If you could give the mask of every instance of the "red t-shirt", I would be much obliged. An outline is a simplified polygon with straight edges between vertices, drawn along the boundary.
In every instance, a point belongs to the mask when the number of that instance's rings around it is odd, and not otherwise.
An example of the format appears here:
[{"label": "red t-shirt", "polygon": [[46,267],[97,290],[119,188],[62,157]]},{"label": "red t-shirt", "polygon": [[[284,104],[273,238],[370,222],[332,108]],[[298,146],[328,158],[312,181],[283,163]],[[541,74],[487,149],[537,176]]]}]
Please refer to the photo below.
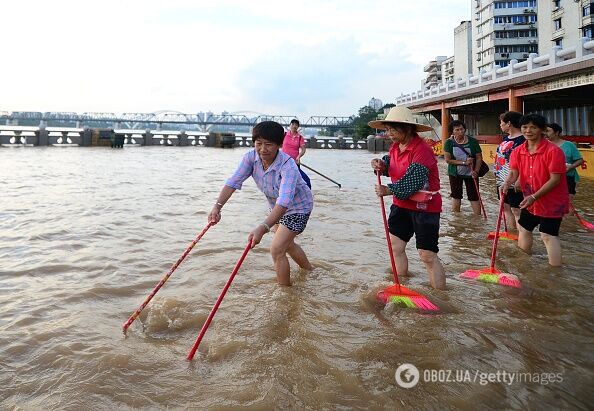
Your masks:
[{"label": "red t-shirt", "polygon": [[298,158],[299,153],[299,149],[301,146],[305,146],[305,139],[298,132],[297,135],[292,135],[291,131],[287,131],[284,137],[282,147],[282,151],[289,155],[294,159]]},{"label": "red t-shirt", "polygon": [[528,142],[524,143],[512,152],[510,159],[510,168],[519,171],[520,186],[525,197],[532,195],[536,192],[549,180],[552,173],[562,174],[560,181],[551,191],[536,200],[528,209],[530,213],[536,216],[547,218],[560,218],[569,212],[569,199],[567,183],[565,176],[566,170],[564,153],[560,148],[546,139],[542,138],[534,153],[530,154],[528,150]]},{"label": "red t-shirt", "polygon": [[[412,163],[418,163],[428,168],[429,172],[429,176],[428,183],[421,189],[429,191],[439,191],[440,187],[440,183],[438,167],[436,158],[432,148],[422,139],[417,135],[411,141],[403,151],[400,151],[399,144],[395,143],[391,145],[389,152],[390,162],[388,173],[393,183],[397,182],[405,173],[408,167]],[[439,193],[432,197],[432,199],[426,203],[418,203],[409,199],[401,200],[394,197],[392,202],[399,207],[416,211],[420,211],[434,213],[440,213],[442,209],[442,199]]]}]

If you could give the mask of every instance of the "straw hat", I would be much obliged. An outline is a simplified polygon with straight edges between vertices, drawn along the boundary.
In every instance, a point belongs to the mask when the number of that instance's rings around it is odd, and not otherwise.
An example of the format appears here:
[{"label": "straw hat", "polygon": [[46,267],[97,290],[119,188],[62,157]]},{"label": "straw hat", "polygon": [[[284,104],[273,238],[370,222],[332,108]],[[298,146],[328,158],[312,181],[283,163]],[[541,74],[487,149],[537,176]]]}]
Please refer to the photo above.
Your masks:
[{"label": "straw hat", "polygon": [[417,132],[432,131],[432,127],[425,125],[419,124],[418,120],[414,116],[411,110],[406,107],[402,106],[396,106],[391,108],[385,119],[381,120],[377,120],[369,122],[368,125],[373,128],[386,130],[386,124],[395,123],[399,123],[414,125]]}]

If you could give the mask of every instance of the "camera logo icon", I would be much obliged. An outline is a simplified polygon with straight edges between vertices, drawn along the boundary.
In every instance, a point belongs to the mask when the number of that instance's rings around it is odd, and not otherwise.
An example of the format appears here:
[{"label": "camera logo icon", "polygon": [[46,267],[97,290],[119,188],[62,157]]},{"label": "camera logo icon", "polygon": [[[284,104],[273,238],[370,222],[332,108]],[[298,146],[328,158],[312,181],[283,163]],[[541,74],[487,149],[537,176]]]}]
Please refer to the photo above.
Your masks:
[{"label": "camera logo icon", "polygon": [[400,387],[408,389],[416,386],[420,378],[420,374],[419,371],[415,365],[407,363],[401,365],[396,369],[395,376],[396,382]]}]

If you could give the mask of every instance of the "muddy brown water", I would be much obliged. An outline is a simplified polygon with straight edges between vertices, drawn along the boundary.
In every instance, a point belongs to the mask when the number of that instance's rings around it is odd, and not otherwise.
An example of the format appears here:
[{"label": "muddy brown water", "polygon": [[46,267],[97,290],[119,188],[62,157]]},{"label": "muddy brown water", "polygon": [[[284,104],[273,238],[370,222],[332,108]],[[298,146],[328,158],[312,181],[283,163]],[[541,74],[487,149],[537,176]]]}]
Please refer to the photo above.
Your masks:
[{"label": "muddy brown water", "polygon": [[[299,239],[316,269],[300,273],[293,264],[291,289],[277,286],[268,250],[270,235],[247,256],[191,364],[185,358],[218,295],[246,245],[248,232],[268,211],[262,195],[251,181],[225,207],[221,223],[210,229],[124,337],[121,326],[205,225],[206,215],[226,177],[232,172],[245,149],[151,147],[116,150],[93,148],[0,148],[0,408],[5,409],[390,409],[541,409],[545,408],[586,409],[594,406],[593,234],[586,232],[571,215],[562,222],[563,268],[548,268],[544,244],[536,238],[534,256],[526,256],[509,241],[500,242],[496,267],[518,275],[525,286],[520,290],[458,279],[458,274],[469,268],[489,266],[491,246],[485,235],[494,229],[497,204],[491,176],[482,181],[488,222],[471,216],[467,201],[458,216],[450,212],[445,164],[440,163],[444,201],[439,252],[448,275],[448,291],[432,291],[412,243],[408,247],[411,275],[402,280],[443,308],[438,316],[376,302],[375,293],[392,282],[381,216],[369,162],[378,155],[364,151],[308,150],[305,163],[341,183],[342,189],[311,172],[316,205],[307,230]],[[586,219],[594,220],[594,181],[583,179],[574,203]],[[409,390],[396,384],[395,370],[405,362],[419,369],[419,382]],[[414,373],[403,373],[404,382],[414,381]],[[505,374],[517,376],[515,381],[503,380]]]}]

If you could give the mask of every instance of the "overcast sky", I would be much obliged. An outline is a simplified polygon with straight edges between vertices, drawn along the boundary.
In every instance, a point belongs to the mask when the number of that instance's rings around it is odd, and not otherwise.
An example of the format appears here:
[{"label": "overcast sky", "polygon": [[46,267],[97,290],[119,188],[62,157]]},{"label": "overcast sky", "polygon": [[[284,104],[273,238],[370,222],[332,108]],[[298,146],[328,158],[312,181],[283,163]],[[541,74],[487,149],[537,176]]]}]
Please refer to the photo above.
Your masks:
[{"label": "overcast sky", "polygon": [[144,1],[112,0],[42,1],[11,0],[2,2],[0,14],[0,111],[147,112],[169,110],[191,113],[202,111],[254,112],[305,117],[313,115],[353,115],[373,97],[389,103],[402,93],[419,89],[424,65],[438,55],[453,55],[453,30],[461,21],[470,19],[471,0],[362,1],[340,0],[285,1],[281,0],[183,0]]}]

